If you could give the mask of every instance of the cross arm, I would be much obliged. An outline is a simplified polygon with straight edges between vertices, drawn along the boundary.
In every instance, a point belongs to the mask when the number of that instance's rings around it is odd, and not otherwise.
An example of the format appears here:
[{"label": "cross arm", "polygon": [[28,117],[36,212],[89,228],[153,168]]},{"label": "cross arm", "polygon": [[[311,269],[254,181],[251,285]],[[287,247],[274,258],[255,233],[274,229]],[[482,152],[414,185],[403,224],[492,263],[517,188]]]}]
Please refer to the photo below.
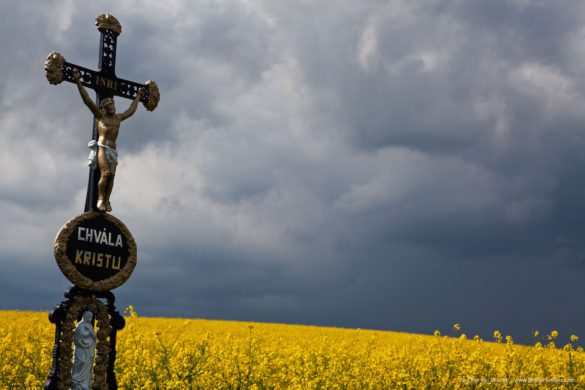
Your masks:
[{"label": "cross arm", "polygon": [[131,81],[117,78],[117,86],[115,95],[118,96],[133,100],[137,97],[139,88],[144,88],[145,92],[143,97],[140,100],[149,111],[153,111],[156,107],[160,98],[159,90],[155,82],[150,80],[143,84],[138,83]]},{"label": "cross arm", "polygon": [[73,76],[73,69],[78,69],[81,75],[80,80],[82,85],[95,90],[95,81],[97,76],[97,72],[65,61],[62,68],[63,80],[70,82],[75,84],[76,82]]},{"label": "cross arm", "polygon": [[146,86],[142,84],[122,79],[117,79],[117,89],[115,95],[132,100],[136,98],[139,88],[146,88]]},{"label": "cross arm", "polygon": [[65,62],[63,66],[63,80],[75,83],[72,73],[73,69],[77,68],[81,75],[80,80],[83,85],[96,91],[102,98],[116,96],[132,100],[136,99],[139,88],[144,88],[145,92],[140,100],[149,111],[153,111],[157,106],[159,99],[159,91],[155,82],[149,80],[144,84],[142,84],[108,75],[69,63]]},{"label": "cross arm", "polygon": [[90,69],[67,62],[58,52],[51,52],[45,62],[45,70],[47,79],[50,83],[55,85],[60,83],[64,80],[72,83],[76,83],[73,75],[73,69],[78,69],[80,72],[80,80],[82,85],[88,88],[94,89],[100,99],[117,96],[132,100],[136,98],[139,88],[145,88],[145,94],[140,100],[149,111],[153,111],[157,107],[160,97],[160,93],[158,87],[155,82],[150,80],[143,84],[138,83],[116,77],[113,71],[103,70],[97,72]]}]

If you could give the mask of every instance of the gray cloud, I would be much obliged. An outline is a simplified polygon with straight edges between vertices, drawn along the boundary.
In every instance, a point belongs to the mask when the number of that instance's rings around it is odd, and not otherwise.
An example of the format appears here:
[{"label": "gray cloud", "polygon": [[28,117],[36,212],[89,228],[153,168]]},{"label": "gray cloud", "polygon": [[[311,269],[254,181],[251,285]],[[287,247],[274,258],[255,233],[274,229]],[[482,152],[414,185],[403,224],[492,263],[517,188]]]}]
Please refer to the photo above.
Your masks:
[{"label": "gray cloud", "polygon": [[[72,85],[49,86],[41,70],[47,52],[58,49],[69,61],[95,69],[99,36],[93,25],[93,17],[107,10],[122,22],[117,67],[118,76],[138,81],[156,80],[161,90],[161,104],[153,114],[142,109],[122,127],[119,140],[121,159],[113,201],[114,213],[128,225],[139,244],[139,264],[131,280],[117,291],[119,305],[133,304],[144,314],[291,322],[428,332],[461,322],[467,332],[488,335],[496,328],[515,334],[519,340],[536,328],[578,333],[585,322],[585,316],[576,311],[585,256],[583,221],[583,139],[585,93],[582,4],[569,1],[562,7],[536,1],[480,2],[458,1],[322,2],[318,4],[261,1],[167,2],[164,6],[154,1],[75,6],[71,1],[52,1],[25,6],[12,1],[0,7],[5,15],[11,15],[1,29],[6,54],[0,61],[5,76],[0,82],[0,158],[4,167],[0,182],[0,208],[5,223],[0,227],[1,307],[46,309],[57,303],[67,285],[51,258],[52,239],[61,225],[82,210],[87,178],[85,159],[92,118]],[[34,287],[13,282],[24,278]],[[119,110],[130,103],[118,99]]]}]

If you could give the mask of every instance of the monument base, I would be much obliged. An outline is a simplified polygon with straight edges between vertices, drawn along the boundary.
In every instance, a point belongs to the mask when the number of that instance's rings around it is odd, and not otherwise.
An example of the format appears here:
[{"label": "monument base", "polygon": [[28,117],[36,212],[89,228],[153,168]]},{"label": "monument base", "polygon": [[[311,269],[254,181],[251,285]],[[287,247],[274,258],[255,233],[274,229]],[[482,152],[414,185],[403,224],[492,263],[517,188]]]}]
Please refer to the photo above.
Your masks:
[{"label": "monument base", "polygon": [[93,318],[97,320],[97,337],[96,354],[93,368],[92,381],[92,388],[105,389],[118,389],[114,369],[116,354],[116,336],[118,331],[124,328],[126,322],[114,306],[115,296],[111,291],[95,292],[82,289],[73,285],[64,295],[65,299],[52,310],[49,315],[50,322],[55,324],[55,340],[52,354],[53,362],[44,389],[71,389],[73,342],[75,323],[80,321],[82,313],[89,311],[93,313]]}]

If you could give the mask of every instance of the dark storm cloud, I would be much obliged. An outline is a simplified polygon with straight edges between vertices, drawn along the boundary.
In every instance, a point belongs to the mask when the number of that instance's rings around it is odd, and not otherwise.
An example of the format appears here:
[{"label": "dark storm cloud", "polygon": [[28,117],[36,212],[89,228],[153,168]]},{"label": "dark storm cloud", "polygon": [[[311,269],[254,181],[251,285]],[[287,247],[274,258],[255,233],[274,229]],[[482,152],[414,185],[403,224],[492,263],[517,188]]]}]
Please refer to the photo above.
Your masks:
[{"label": "dark storm cloud", "polygon": [[[98,38],[92,19],[106,8],[123,23],[117,60],[118,76],[139,81],[155,79],[161,88],[161,104],[153,114],[141,109],[122,128],[119,140],[121,160],[114,197],[114,213],[130,227],[139,244],[139,264],[131,280],[119,289],[118,303],[136,305],[138,313],[317,324],[430,332],[462,322],[466,332],[488,336],[495,328],[518,335],[519,341],[536,328],[578,333],[585,316],[574,309],[585,288],[578,283],[585,260],[583,157],[585,118],[585,63],[583,10],[580,2],[499,1],[281,2],[243,1],[175,2],[160,4],[154,1],[77,5],[70,1],[41,2],[37,12],[16,2],[1,5],[4,14],[13,15],[3,26],[3,48],[13,56],[0,59],[7,77],[0,81],[2,150],[0,156],[6,168],[0,179],[2,219],[0,261],[7,271],[0,276],[3,293],[1,307],[46,308],[56,303],[67,285],[50,257],[53,237],[62,223],[81,211],[87,177],[85,161],[91,118],[72,85],[49,86],[42,73],[41,62],[50,50],[59,50],[67,60],[95,69]],[[38,275],[39,283],[29,290],[11,281],[23,275]],[[119,111],[130,103],[117,99]]]},{"label": "dark storm cloud", "polygon": [[[237,318],[255,321],[270,321],[271,313],[281,316],[286,315],[289,310],[295,310],[292,306],[298,298],[290,292],[295,289],[295,283],[280,266],[271,264],[257,264],[242,259],[242,253],[235,253],[215,247],[205,248],[201,244],[198,248],[186,247],[182,250],[176,247],[165,250],[153,251],[155,255],[148,271],[143,273],[126,286],[124,301],[134,303],[137,308],[141,308],[142,314],[155,316],[162,311],[174,315],[230,319]],[[161,278],[173,280],[172,284],[159,288]],[[173,297],[170,305],[168,296]],[[165,258],[164,264],[159,260]],[[170,252],[173,256],[167,257]]]}]

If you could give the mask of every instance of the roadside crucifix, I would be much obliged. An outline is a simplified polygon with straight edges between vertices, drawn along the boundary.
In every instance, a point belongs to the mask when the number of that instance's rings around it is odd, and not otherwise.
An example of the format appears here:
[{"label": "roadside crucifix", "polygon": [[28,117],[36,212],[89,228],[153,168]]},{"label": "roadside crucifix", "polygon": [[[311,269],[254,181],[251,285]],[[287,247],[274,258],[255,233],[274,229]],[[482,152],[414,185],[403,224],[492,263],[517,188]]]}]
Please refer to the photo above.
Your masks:
[{"label": "roadside crucifix", "polygon": [[[125,327],[125,321],[114,305],[115,297],[111,291],[126,282],[134,270],[137,263],[137,245],[130,232],[123,222],[111,214],[110,198],[117,164],[117,138],[121,122],[134,114],[140,101],[150,111],[155,109],[159,100],[159,91],[155,82],[151,81],[141,84],[119,78],[115,74],[117,36],[121,33],[121,25],[113,16],[104,13],[96,18],[96,25],[101,34],[98,72],[68,62],[57,52],[51,52],[43,64],[48,82],[55,85],[65,81],[75,83],[83,102],[94,115],[92,138],[90,143],[90,172],[84,212],[65,223],[57,235],[54,246],[54,255],[60,269],[68,280],[74,284],[65,294],[65,299],[50,312],[49,319],[55,326],[55,340],[52,354],[53,362],[44,389],[117,389],[114,367],[116,358],[116,334]],[[132,100],[129,108],[120,114],[115,112],[114,95]],[[95,103],[89,96],[86,87],[94,90],[96,94]],[[94,325],[97,329],[94,335]]]},{"label": "roadside crucifix", "polygon": [[[57,52],[50,53],[45,62],[46,77],[51,84],[59,84],[64,80],[69,82],[76,83],[83,100],[94,115],[94,123],[90,148],[90,170],[85,207],[85,211],[111,211],[109,197],[112,190],[117,162],[116,141],[119,129],[120,122],[132,115],[135,111],[139,101],[143,103],[147,110],[151,111],[155,109],[159,100],[159,91],[155,82],[149,80],[144,85],[119,78],[115,75],[116,52],[117,38],[121,31],[121,25],[111,14],[101,14],[96,19],[96,26],[101,33],[99,67],[97,72],[68,62]],[[113,96],[117,96],[133,100],[129,109],[120,115],[115,113]],[[89,97],[83,86],[93,89],[96,93],[96,99],[95,104]]]}]

